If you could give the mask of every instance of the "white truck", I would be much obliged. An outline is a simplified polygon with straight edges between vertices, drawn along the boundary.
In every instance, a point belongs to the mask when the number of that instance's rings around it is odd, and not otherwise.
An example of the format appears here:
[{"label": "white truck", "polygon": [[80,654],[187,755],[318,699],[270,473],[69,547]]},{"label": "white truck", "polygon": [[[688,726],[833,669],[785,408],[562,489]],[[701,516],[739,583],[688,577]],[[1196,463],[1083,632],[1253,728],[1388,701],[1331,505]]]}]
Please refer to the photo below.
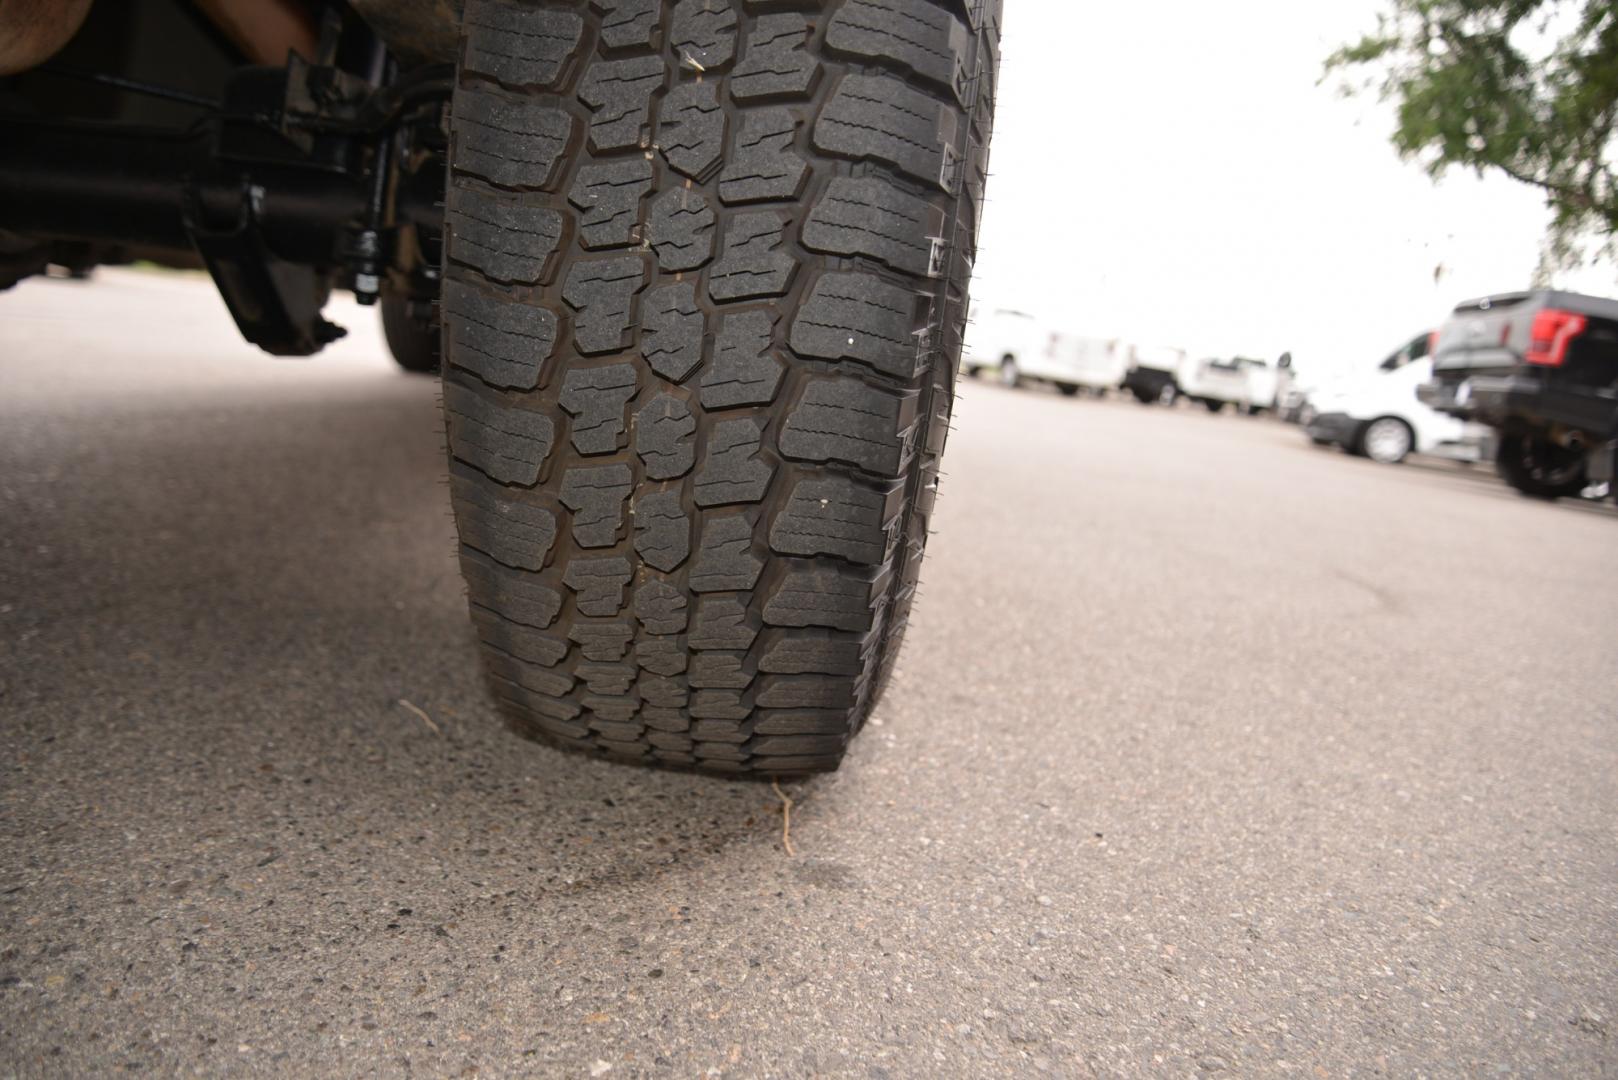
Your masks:
[{"label": "white truck", "polygon": [[1003,385],[1015,387],[1027,382],[1041,382],[1053,385],[1066,395],[1074,395],[1083,390],[1101,394],[1120,386],[1128,367],[1130,349],[1118,340],[1083,336],[1051,328],[1026,312],[1001,308],[977,317],[969,329],[962,355],[962,369],[974,378],[992,372]]},{"label": "white truck", "polygon": [[1288,366],[1272,365],[1262,360],[1243,357],[1230,359],[1206,359],[1191,365],[1182,380],[1181,394],[1202,404],[1212,412],[1220,412],[1228,405],[1233,405],[1242,411],[1253,414],[1274,410],[1290,374]]}]

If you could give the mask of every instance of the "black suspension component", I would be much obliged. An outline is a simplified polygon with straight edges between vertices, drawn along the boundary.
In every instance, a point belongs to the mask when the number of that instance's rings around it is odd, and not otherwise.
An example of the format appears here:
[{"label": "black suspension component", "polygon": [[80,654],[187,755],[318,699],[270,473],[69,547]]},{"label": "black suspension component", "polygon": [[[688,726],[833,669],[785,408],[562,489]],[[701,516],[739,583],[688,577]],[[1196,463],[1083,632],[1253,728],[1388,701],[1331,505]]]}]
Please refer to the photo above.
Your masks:
[{"label": "black suspension component", "polygon": [[420,263],[437,253],[442,225],[442,113],[451,83],[443,66],[419,68],[401,76],[378,41],[371,39],[372,68],[362,77],[337,66],[342,21],[329,16],[315,62],[293,55],[284,68],[243,67],[231,76],[219,101],[119,77],[63,68],[48,73],[207,108],[197,123],[184,131],[0,114],[0,235],[81,251],[202,257],[246,339],[274,354],[311,354],[344,333],[320,314],[333,288],[351,288],[361,303],[375,303],[389,278],[418,287],[437,278]]}]

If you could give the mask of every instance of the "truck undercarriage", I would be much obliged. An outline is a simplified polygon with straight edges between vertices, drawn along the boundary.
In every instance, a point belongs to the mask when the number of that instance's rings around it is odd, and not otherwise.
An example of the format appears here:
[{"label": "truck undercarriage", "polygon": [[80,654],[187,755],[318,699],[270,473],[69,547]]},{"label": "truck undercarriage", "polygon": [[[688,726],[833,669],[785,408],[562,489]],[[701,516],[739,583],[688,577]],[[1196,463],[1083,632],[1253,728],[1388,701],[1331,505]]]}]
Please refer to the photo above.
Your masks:
[{"label": "truck undercarriage", "polygon": [[307,355],[344,333],[320,314],[332,289],[351,289],[362,303],[383,302],[430,334],[439,276],[446,122],[457,14],[446,2],[326,4],[232,0],[142,0],[125,4],[6,0],[0,3],[0,61],[10,73],[0,84],[0,288],[55,264],[75,270],[138,259],[173,266],[207,267],[245,338],[272,354]]}]

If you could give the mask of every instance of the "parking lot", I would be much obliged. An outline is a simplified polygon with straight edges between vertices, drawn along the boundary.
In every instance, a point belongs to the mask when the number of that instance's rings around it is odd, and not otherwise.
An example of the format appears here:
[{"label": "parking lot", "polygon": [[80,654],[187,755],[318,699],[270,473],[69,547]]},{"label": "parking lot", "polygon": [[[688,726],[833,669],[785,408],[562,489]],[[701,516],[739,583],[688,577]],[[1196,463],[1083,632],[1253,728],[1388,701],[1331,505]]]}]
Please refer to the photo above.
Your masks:
[{"label": "parking lot", "polygon": [[897,678],[841,773],[791,786],[791,853],[770,786],[623,768],[520,742],[504,729],[481,684],[454,555],[434,384],[394,370],[365,310],[338,304],[352,337],[313,361],[272,360],[244,346],[205,279],[108,271],[91,283],[30,280],[0,299],[0,1071],[23,1074],[168,1073],[880,1076],[1051,1074],[1588,1075],[1618,1071],[1618,507],[1523,500],[1483,470],[1435,461],[1388,468],[1324,449],[1278,422],[963,383],[922,593]]}]

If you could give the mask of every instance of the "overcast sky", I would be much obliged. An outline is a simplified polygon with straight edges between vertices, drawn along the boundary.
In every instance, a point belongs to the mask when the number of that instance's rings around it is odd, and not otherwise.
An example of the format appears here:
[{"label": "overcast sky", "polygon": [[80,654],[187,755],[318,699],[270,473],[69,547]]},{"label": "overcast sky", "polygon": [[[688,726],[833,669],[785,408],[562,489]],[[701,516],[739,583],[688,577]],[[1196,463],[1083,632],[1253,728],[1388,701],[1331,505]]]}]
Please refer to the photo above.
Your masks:
[{"label": "overcast sky", "polygon": [[[1453,171],[1436,187],[1418,166],[1400,161],[1388,143],[1392,111],[1371,97],[1344,101],[1321,77],[1324,57],[1372,26],[1382,0],[1097,3],[1080,0],[1006,0],[1000,91],[974,295],[982,304],[1016,306],[1079,333],[1184,347],[1200,354],[1274,356],[1290,349],[1304,372],[1373,364],[1411,336],[1434,327],[1458,300],[1527,286],[1549,215],[1539,195],[1508,180]],[[1557,282],[1608,296],[1618,292],[1618,272],[1605,265]]]}]

